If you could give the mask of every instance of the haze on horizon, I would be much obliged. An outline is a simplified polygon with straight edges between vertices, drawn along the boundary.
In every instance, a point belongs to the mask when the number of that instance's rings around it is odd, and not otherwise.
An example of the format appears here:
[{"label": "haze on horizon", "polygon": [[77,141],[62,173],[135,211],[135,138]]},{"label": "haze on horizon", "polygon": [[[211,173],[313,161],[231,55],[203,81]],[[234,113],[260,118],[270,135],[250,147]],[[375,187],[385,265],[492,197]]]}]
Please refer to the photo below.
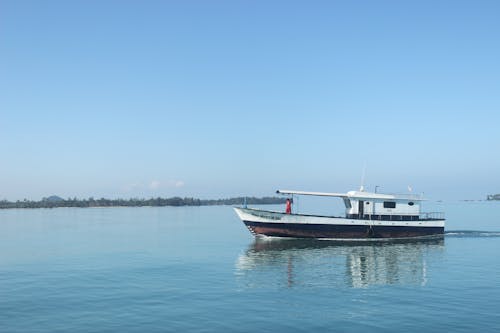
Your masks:
[{"label": "haze on horizon", "polygon": [[434,199],[485,199],[487,194],[500,193],[500,111],[500,38],[499,1],[422,1],[406,2],[384,1],[156,1],[138,2],[116,1],[4,1],[0,2],[0,200],[37,199],[55,194],[64,197],[105,197],[110,198],[187,196],[205,198],[272,195],[277,188],[338,192],[358,189],[365,162],[367,190],[379,185],[381,191],[405,192],[408,185]]}]

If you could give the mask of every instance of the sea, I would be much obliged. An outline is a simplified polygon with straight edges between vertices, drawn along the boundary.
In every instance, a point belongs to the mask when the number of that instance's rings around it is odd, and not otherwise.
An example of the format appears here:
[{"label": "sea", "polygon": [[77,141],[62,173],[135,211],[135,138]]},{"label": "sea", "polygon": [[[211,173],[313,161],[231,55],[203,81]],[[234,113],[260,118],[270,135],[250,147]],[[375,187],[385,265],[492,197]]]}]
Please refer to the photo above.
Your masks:
[{"label": "sea", "polygon": [[[231,206],[185,207],[96,208],[20,209],[0,210],[0,332],[318,332],[500,332],[500,202],[475,201],[429,202],[432,209],[445,211],[447,219],[444,239],[417,241],[342,242],[327,240],[304,240],[271,238],[255,239],[239,220]],[[282,210],[284,206],[272,206],[266,208]],[[323,213],[329,213],[326,205]]]}]

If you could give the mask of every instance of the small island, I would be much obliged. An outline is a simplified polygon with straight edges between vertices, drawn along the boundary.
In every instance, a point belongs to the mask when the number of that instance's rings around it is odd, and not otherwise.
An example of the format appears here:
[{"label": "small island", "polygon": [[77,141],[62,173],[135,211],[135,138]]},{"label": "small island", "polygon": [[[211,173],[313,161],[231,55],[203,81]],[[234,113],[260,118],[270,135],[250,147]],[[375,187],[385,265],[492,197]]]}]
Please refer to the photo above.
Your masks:
[{"label": "small island", "polygon": [[145,199],[134,198],[128,199],[108,199],[104,198],[96,199],[92,197],[85,199],[70,198],[66,199],[56,196],[50,196],[39,201],[25,200],[10,201],[4,200],[0,201],[0,209],[31,208],[48,208],[71,207],[85,208],[96,207],[141,207],[150,206],[154,207],[173,206],[203,206],[226,205],[240,205],[245,203],[254,205],[269,204],[284,204],[286,199],[279,197],[264,197],[260,198],[254,197],[238,197],[223,199],[199,199],[186,197],[184,198],[179,197],[163,198],[159,197],[155,198]]},{"label": "small island", "polygon": [[495,194],[493,195],[487,195],[487,199],[488,201],[493,200],[500,200],[500,194]]}]

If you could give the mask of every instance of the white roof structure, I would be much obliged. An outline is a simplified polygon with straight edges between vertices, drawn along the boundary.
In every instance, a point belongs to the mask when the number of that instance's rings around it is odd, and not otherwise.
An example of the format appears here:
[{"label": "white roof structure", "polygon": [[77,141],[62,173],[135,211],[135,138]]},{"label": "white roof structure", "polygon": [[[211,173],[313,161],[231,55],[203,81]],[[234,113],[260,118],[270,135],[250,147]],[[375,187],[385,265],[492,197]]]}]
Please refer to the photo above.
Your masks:
[{"label": "white roof structure", "polygon": [[304,195],[319,196],[336,197],[358,199],[393,200],[404,200],[423,201],[425,200],[422,195],[408,194],[386,194],[369,192],[359,191],[350,191],[346,193],[340,193],[318,192],[299,191],[289,190],[279,190],[275,193],[282,194],[289,194]]}]

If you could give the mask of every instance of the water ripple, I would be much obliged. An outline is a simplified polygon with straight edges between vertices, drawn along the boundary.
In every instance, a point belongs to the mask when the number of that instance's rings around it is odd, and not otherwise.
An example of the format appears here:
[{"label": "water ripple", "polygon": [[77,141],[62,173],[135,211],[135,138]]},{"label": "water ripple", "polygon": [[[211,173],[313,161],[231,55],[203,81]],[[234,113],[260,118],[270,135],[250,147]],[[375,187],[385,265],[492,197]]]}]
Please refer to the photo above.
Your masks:
[{"label": "water ripple", "polygon": [[498,231],[489,231],[469,230],[450,230],[445,232],[445,236],[451,238],[479,238],[488,237],[486,238],[493,237],[500,237],[500,232]]}]

